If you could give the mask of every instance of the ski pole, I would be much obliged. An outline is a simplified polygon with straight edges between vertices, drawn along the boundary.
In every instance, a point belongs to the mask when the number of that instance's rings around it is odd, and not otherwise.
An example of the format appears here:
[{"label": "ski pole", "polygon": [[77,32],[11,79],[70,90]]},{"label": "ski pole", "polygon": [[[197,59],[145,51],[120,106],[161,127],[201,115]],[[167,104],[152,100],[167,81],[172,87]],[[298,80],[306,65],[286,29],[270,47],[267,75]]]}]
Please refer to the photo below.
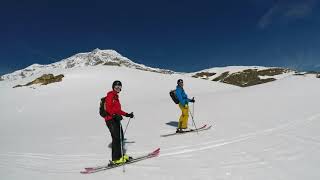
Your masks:
[{"label": "ski pole", "polygon": [[125,135],[129,124],[131,119],[130,117],[129,119],[125,129],[124,134]]},{"label": "ski pole", "polygon": [[193,106],[192,110],[193,108],[193,112],[192,114],[189,110],[189,112],[192,118],[193,125],[195,126],[197,133],[198,135],[198,130],[194,120],[194,104],[193,102]]},{"label": "ski pole", "polygon": [[[120,137],[120,143],[121,149],[120,147],[121,151],[121,158],[125,158],[122,156],[124,156],[123,145],[123,137],[122,130],[122,126],[121,122],[119,122],[120,124],[120,129],[119,127],[120,131],[119,129]],[[123,173],[125,173],[125,163],[123,163],[122,167],[123,165]]]}]

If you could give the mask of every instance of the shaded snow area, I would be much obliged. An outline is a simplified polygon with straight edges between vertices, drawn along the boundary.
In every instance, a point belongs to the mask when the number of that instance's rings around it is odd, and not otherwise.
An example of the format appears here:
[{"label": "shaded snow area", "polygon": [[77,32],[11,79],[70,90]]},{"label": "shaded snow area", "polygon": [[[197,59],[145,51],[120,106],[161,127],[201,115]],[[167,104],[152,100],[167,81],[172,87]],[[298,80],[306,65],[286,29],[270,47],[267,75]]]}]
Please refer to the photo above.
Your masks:
[{"label": "shaded snow area", "polygon": [[[320,79],[313,77],[289,76],[280,80],[256,86],[241,88],[231,85],[188,77],[188,75],[172,75],[155,73],[122,67],[104,66],[93,66],[60,71],[56,68],[53,73],[63,73],[65,76],[62,82],[55,83],[44,86],[37,85],[12,89],[13,85],[26,83],[36,76],[16,81],[0,81],[0,145],[0,180],[36,180],[127,179],[140,179],[169,180],[173,179],[230,180],[316,180],[320,179],[319,167],[320,163]],[[110,91],[113,80],[121,80],[123,85],[120,95],[123,110],[135,113],[135,118],[131,120],[126,133],[126,148],[129,155],[138,156],[160,146],[161,152],[159,157],[124,166],[125,174],[121,167],[92,174],[84,175],[79,173],[84,167],[107,164],[111,156],[111,150],[108,146],[111,140],[108,130],[98,112],[100,98]],[[196,103],[189,107],[194,110],[194,119],[197,126],[205,124],[214,125],[210,130],[200,132],[168,137],[159,136],[174,131],[181,111],[172,101],[169,96],[169,90],[174,89],[178,78],[184,79],[186,93],[191,97],[195,97]],[[127,125],[129,119],[125,118],[122,122],[123,126]],[[190,116],[189,127],[193,128]]]}]

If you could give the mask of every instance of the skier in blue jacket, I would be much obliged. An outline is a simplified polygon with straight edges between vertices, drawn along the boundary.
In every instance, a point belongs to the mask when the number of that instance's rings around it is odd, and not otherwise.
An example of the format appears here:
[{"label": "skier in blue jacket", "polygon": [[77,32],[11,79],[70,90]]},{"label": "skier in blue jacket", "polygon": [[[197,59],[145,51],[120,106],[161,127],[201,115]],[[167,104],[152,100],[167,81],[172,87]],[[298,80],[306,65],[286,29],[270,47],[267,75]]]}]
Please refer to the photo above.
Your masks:
[{"label": "skier in blue jacket", "polygon": [[180,79],[177,81],[176,94],[176,95],[179,101],[179,108],[180,108],[182,113],[179,119],[178,127],[176,132],[179,133],[183,132],[183,129],[187,129],[188,127],[189,108],[188,103],[190,102],[194,103],[195,102],[194,98],[190,99],[188,97],[183,88],[183,81],[184,80]]}]

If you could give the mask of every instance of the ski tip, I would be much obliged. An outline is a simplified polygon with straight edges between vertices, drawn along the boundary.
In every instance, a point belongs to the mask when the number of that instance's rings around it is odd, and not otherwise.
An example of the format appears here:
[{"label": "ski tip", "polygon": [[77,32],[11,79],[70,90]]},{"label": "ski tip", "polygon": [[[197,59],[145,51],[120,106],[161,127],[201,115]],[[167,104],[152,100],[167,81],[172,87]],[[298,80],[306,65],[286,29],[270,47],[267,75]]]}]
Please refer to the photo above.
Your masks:
[{"label": "ski tip", "polygon": [[89,167],[84,169],[87,171],[89,171],[94,169],[95,168],[91,168]]},{"label": "ski tip", "polygon": [[80,171],[81,174],[89,174],[91,172],[87,171]]},{"label": "ski tip", "polygon": [[153,156],[158,156],[160,152],[160,148],[158,148],[151,153],[149,154]]},{"label": "ski tip", "polygon": [[154,151],[152,152],[154,153],[160,153],[160,148],[158,148]]}]

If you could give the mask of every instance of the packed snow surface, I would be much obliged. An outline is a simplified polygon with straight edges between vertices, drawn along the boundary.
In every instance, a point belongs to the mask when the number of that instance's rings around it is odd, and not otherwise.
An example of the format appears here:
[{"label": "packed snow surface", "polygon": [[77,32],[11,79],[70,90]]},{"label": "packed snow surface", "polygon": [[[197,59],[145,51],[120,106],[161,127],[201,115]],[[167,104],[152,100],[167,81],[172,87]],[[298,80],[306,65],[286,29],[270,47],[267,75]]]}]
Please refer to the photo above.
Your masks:
[{"label": "packed snow surface", "polygon": [[[40,180],[123,179],[141,179],[168,180],[172,179],[231,180],[320,180],[319,166],[320,158],[320,79],[313,76],[289,76],[277,81],[247,88],[241,88],[221,83],[193,78],[180,74],[173,75],[147,72],[125,67],[91,66],[89,67],[79,67],[68,70],[51,69],[52,73],[65,75],[62,81],[44,86],[34,85],[29,87],[11,88],[15,85],[26,83],[38,77],[36,74],[27,78],[9,81],[0,81],[0,145],[0,177],[4,180]],[[114,80],[121,80],[123,85],[120,95],[123,111],[134,112],[135,118],[130,120],[126,134],[126,147],[128,155],[137,156],[160,147],[161,152],[159,157],[124,166],[125,172],[119,168],[88,175],[78,173],[85,167],[106,164],[111,157],[111,150],[108,146],[111,141],[109,132],[98,112],[99,100],[109,91]],[[180,112],[178,106],[173,103],[169,96],[169,90],[174,89],[178,78],[184,79],[186,93],[191,97],[195,97],[195,104],[190,104],[191,113],[194,111],[194,120],[197,126],[205,124],[213,125],[213,128],[207,131],[163,138],[160,135],[175,131]],[[129,121],[125,117],[121,124],[125,127]],[[192,120],[190,116],[188,127],[192,128]]]}]

